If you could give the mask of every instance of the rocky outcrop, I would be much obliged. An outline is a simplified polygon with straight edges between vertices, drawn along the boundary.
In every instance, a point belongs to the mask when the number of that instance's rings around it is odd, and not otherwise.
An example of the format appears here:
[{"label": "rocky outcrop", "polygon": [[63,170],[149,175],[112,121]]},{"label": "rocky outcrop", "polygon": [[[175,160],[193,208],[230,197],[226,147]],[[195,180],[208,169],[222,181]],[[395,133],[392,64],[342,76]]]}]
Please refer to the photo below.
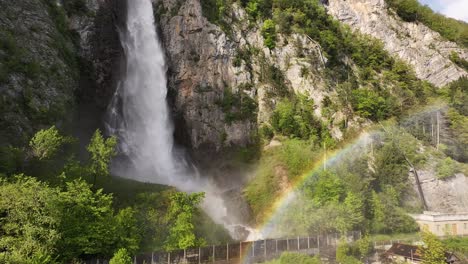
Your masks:
[{"label": "rocky outcrop", "polygon": [[[226,146],[243,146],[251,142],[253,135],[260,123],[267,122],[278,98],[269,95],[272,87],[262,76],[268,67],[273,66],[279,69],[290,92],[306,94],[313,98],[317,107],[316,114],[321,115],[321,102],[325,94],[331,91],[325,91],[325,84],[322,72],[324,61],[320,48],[313,40],[301,35],[294,34],[286,39],[280,38],[276,49],[270,50],[265,47],[259,24],[252,27],[248,20],[244,10],[237,5],[233,5],[229,36],[219,27],[211,23],[203,15],[199,0],[178,1],[174,0],[156,1],[155,7],[157,19],[162,32],[161,38],[166,50],[169,64],[169,88],[174,95],[174,108],[185,124],[189,144],[195,149],[205,147],[220,149]],[[258,104],[257,112],[248,113],[255,118],[228,120],[226,110],[222,105],[226,97],[226,88],[237,94],[242,93],[256,100]],[[241,60],[237,58],[239,53],[255,50],[255,55],[251,53]]]},{"label": "rocky outcrop", "polygon": [[432,170],[420,170],[418,173],[426,201],[430,210],[433,211],[449,213],[460,212],[468,212],[468,192],[466,191],[468,188],[468,177],[460,173],[453,176],[447,179],[442,180],[435,177],[435,172]]},{"label": "rocky outcrop", "polygon": [[74,92],[77,88],[78,66],[73,53],[73,44],[59,20],[64,17],[60,17],[51,1],[28,0],[16,1],[0,0],[0,112],[0,144],[23,144],[39,126],[53,124],[62,120],[66,113],[74,104]]},{"label": "rocky outcrop", "polygon": [[328,6],[328,12],[340,21],[345,23],[365,34],[369,34],[381,40],[385,44],[385,48],[392,54],[413,65],[418,77],[440,87],[467,74],[467,72],[455,65],[449,58],[450,53],[454,51],[460,54],[461,57],[468,58],[468,50],[460,47],[455,44],[444,39],[437,33],[420,23],[410,23],[402,21],[396,14],[389,13],[384,0],[330,0]]}]

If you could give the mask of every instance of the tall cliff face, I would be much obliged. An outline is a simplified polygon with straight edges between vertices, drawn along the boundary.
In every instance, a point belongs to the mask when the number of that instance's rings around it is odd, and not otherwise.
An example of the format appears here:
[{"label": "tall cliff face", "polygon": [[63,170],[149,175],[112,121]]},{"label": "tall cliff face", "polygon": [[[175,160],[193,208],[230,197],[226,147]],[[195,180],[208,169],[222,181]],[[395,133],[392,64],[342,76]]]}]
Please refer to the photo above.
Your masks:
[{"label": "tall cliff face", "polygon": [[27,0],[13,3],[9,1],[0,1],[0,76],[0,109],[3,113],[0,117],[0,145],[5,144],[22,145],[38,129],[49,125],[69,126],[71,118],[77,104],[90,103],[104,109],[115,88],[122,52],[117,29],[120,21],[124,21],[125,1],[101,0],[75,1],[73,6],[61,1],[45,0]]},{"label": "tall cliff face", "polygon": [[329,13],[340,21],[349,25],[354,29],[382,40],[387,50],[391,53],[407,62],[414,67],[417,75],[420,79],[426,80],[437,86],[443,86],[452,81],[456,80],[462,76],[466,76],[467,72],[455,65],[449,58],[450,53],[453,51],[457,52],[463,58],[468,58],[468,50],[459,46],[452,42],[443,39],[438,33],[431,30],[420,23],[409,23],[402,20],[395,14],[390,13],[385,4],[385,0],[330,0],[328,6]]},{"label": "tall cliff face", "polygon": [[87,0],[84,7],[85,11],[80,13],[69,14],[69,23],[70,29],[78,34],[78,55],[84,64],[85,69],[82,69],[82,83],[80,93],[85,100],[93,102],[101,109],[105,109],[114,91],[120,76],[120,63],[123,58],[123,50],[120,44],[118,29],[121,27],[125,20],[126,1],[122,0]]},{"label": "tall cliff face", "polygon": [[[162,31],[162,41],[166,49],[169,66],[169,88],[174,98],[174,108],[180,119],[185,125],[187,142],[195,149],[206,147],[217,150],[231,146],[244,146],[252,142],[258,127],[267,122],[278,99],[275,95],[275,85],[268,81],[266,75],[277,74],[285,84],[286,92],[306,94],[314,99],[317,115],[321,116],[321,103],[324,96],[335,92],[326,88],[323,71],[324,62],[320,46],[306,36],[295,34],[286,38],[281,37],[276,48],[271,50],[265,47],[259,24],[251,25],[243,9],[236,5],[232,8],[231,26],[229,34],[216,25],[210,23],[204,14],[199,0],[180,1],[176,0],[155,1],[156,16]],[[341,122],[344,117],[339,110],[336,114],[336,123]],[[341,131],[335,129],[336,137],[341,137]],[[255,104],[246,106],[245,101]]]},{"label": "tall cliff face", "polygon": [[32,0],[14,1],[1,0],[0,5],[0,112],[0,145],[8,143],[15,144],[24,143],[36,128],[42,125],[49,125],[60,121],[66,113],[66,109],[74,104],[74,92],[77,88],[78,66],[73,53],[74,48],[70,37],[66,32],[66,26],[62,23],[63,16],[57,11],[56,7],[46,1]]}]

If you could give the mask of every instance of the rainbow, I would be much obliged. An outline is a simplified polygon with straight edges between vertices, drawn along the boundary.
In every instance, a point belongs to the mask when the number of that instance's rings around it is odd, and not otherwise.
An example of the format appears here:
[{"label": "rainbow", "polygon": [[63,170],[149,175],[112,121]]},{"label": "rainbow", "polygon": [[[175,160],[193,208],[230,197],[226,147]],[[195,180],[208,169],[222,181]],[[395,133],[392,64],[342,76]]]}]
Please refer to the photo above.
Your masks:
[{"label": "rainbow", "polygon": [[[311,165],[311,169],[297,178],[291,183],[289,188],[284,191],[272,202],[271,206],[267,211],[263,222],[257,226],[258,234],[263,238],[268,238],[271,233],[275,230],[278,216],[287,209],[289,204],[293,201],[296,196],[298,189],[309,179],[321,171],[326,169],[328,166],[332,166],[340,161],[344,157],[358,148],[366,147],[371,141],[372,136],[381,133],[383,125],[378,124],[380,126],[374,125],[362,130],[360,134],[346,143],[342,147],[329,151],[324,151],[319,159],[318,159]],[[440,102],[436,102],[432,104],[408,114],[403,120],[408,120],[420,114],[431,112],[441,109],[447,105]],[[247,263],[247,257],[249,253],[247,250],[241,257],[243,263]]]}]

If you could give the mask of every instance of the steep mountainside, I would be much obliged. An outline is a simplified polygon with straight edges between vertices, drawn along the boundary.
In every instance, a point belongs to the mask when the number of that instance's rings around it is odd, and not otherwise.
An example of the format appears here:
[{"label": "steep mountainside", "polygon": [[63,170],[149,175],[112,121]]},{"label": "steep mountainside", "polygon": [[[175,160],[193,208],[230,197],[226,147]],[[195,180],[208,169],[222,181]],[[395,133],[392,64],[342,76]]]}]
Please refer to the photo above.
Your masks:
[{"label": "steep mountainside", "polygon": [[0,108],[1,112],[0,121],[0,145],[8,143],[22,143],[42,124],[50,124],[61,121],[66,114],[69,107],[74,104],[74,93],[77,89],[78,69],[78,63],[75,57],[72,36],[68,34],[63,14],[49,1],[30,0],[14,2],[5,0],[0,2]]},{"label": "steep mountainside", "polygon": [[387,50],[391,53],[407,62],[413,66],[419,78],[426,80],[439,87],[443,86],[461,77],[467,75],[467,72],[454,64],[449,58],[451,52],[457,52],[463,59],[468,59],[468,50],[452,42],[446,40],[437,33],[420,23],[413,23],[405,22],[394,13],[388,10],[385,0],[330,0],[328,6],[329,12],[340,21],[349,25],[354,29],[373,36],[383,41]]}]

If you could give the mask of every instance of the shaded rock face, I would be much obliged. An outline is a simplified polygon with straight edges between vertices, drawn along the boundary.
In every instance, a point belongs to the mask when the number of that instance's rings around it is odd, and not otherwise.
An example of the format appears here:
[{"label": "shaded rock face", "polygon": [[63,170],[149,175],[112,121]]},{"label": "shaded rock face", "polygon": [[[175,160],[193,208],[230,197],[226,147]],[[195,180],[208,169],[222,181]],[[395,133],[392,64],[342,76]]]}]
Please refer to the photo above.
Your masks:
[{"label": "shaded rock face", "polygon": [[18,1],[0,0],[0,69],[1,73],[0,88],[0,144],[24,144],[32,134],[39,127],[56,123],[63,119],[67,111],[74,103],[74,93],[77,88],[78,67],[73,58],[73,44],[57,23],[58,15],[53,13],[53,6],[48,5],[45,1],[33,0],[24,0]]},{"label": "shaded rock face", "polygon": [[468,50],[460,47],[454,43],[443,39],[438,33],[431,30],[420,23],[410,23],[402,21],[396,14],[389,14],[384,0],[330,0],[328,4],[329,13],[342,22],[363,33],[369,34],[383,41],[387,50],[391,53],[414,66],[415,72],[420,79],[426,80],[437,86],[443,86],[467,74],[467,72],[460,68],[450,61],[449,56],[452,51],[458,52],[462,58],[468,58]]},{"label": "shaded rock face", "polygon": [[123,51],[120,42],[118,29],[124,25],[126,16],[126,0],[86,0],[86,6],[87,12],[84,14],[70,15],[70,29],[77,32],[79,36],[79,48],[78,52],[84,66],[82,70],[81,87],[80,95],[86,101],[91,101],[102,109],[106,108],[114,92],[121,75],[120,65],[123,58]]}]

